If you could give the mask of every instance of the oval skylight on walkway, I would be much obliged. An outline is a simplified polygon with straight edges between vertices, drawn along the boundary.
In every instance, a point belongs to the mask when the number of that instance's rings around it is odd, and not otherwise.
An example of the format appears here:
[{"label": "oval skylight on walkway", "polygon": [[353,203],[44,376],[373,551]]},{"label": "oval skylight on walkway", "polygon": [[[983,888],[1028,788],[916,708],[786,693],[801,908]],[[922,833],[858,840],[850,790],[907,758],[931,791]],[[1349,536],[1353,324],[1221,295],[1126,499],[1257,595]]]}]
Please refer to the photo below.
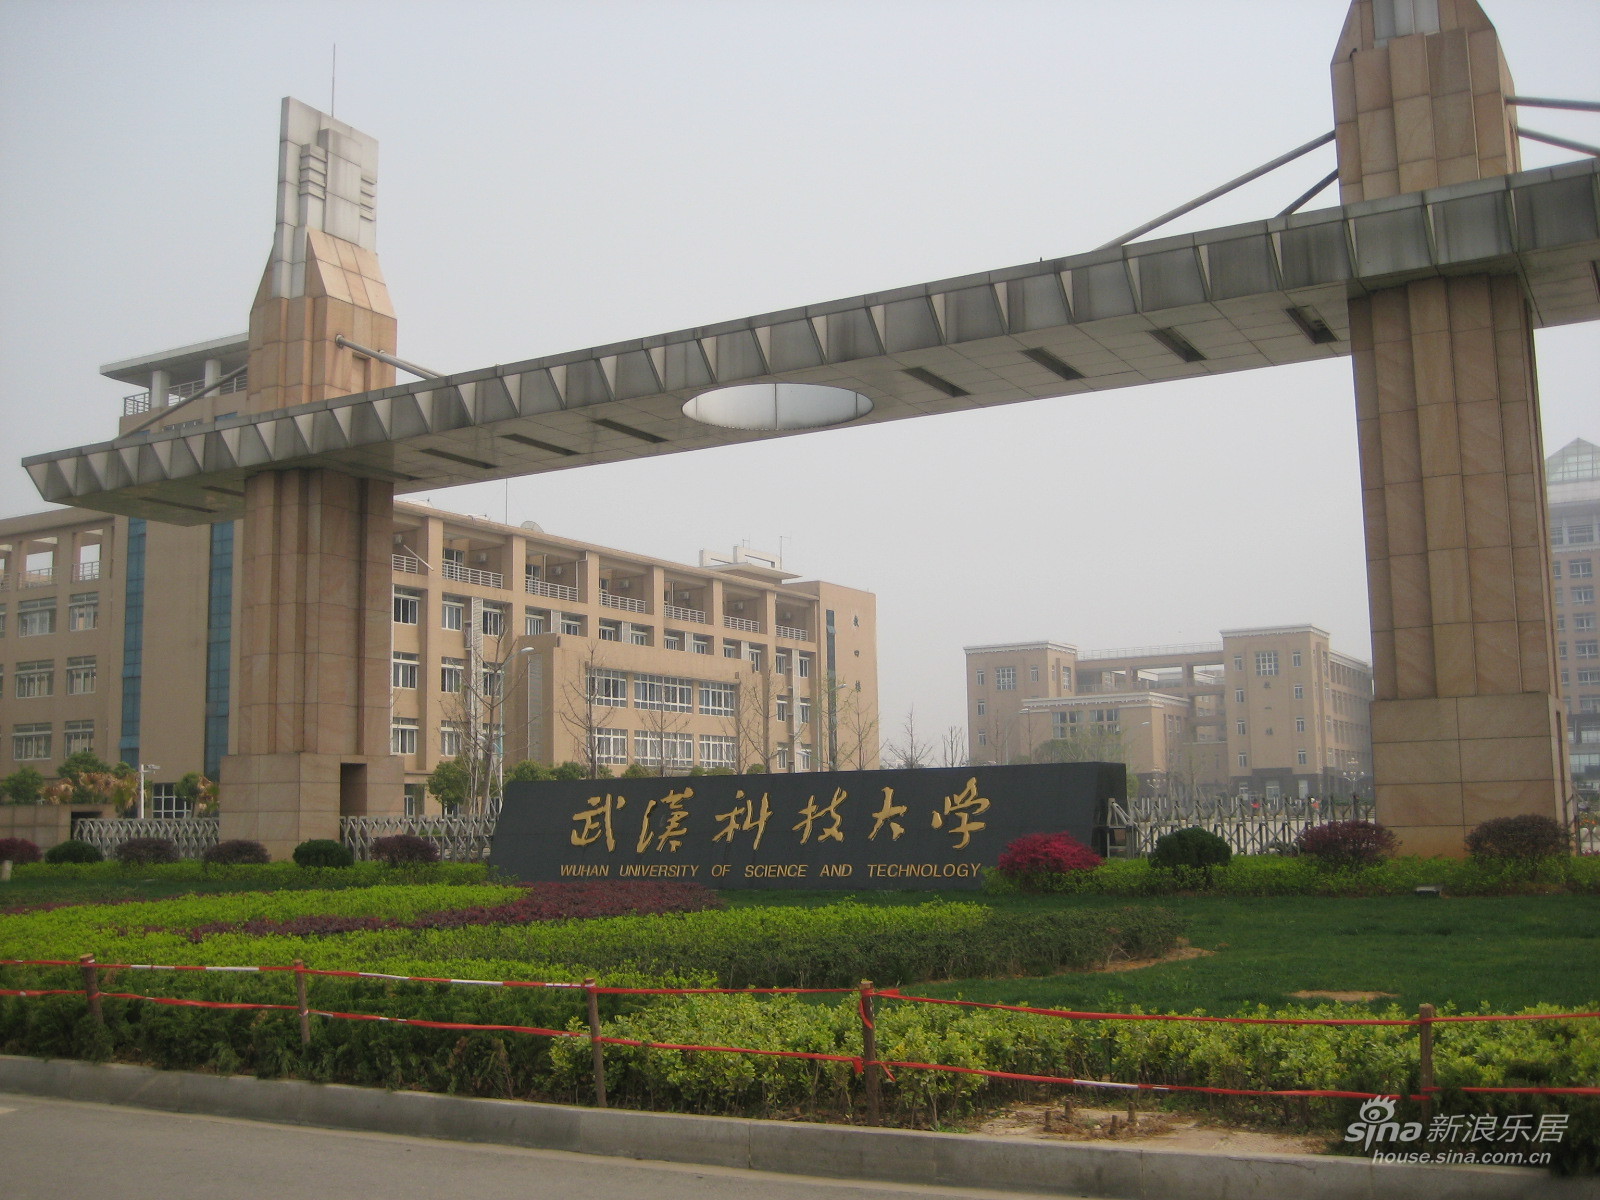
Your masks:
[{"label": "oval skylight on walkway", "polygon": [[731,386],[703,393],[683,404],[683,414],[699,422],[723,428],[752,431],[813,429],[844,423],[869,414],[874,405],[868,397],[850,390],[826,385],[789,383],[757,383]]}]

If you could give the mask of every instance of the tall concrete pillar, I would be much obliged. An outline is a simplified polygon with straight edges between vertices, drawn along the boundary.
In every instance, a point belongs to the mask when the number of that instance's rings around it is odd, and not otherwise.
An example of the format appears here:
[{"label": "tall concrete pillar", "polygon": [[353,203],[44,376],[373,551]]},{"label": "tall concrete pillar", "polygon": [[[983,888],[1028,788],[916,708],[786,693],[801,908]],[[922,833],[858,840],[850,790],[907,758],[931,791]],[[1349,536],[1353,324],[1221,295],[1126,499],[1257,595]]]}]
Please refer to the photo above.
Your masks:
[{"label": "tall concrete pillar", "polygon": [[[242,598],[237,643],[239,682],[233,753],[222,763],[222,837],[259,839],[278,858],[308,838],[338,838],[340,815],[400,815],[404,810],[402,762],[389,753],[392,484],[321,469],[264,472],[247,480],[240,557]],[[385,353],[395,349],[395,321],[374,249],[375,140],[293,100],[285,100],[281,130],[278,218],[274,247],[251,313],[247,410],[261,413],[391,385],[394,369],[336,344],[338,336]]]},{"label": "tall concrete pillar", "polygon": [[[1376,679],[1371,715],[1378,818],[1400,835],[1407,852],[1461,854],[1464,833],[1487,818],[1532,813],[1563,819],[1569,786],[1552,629],[1545,488],[1531,322],[1527,302],[1515,275],[1429,279],[1351,299],[1350,310]],[[1513,89],[1495,31],[1475,0],[1355,0],[1332,65],[1342,199],[1349,203],[1517,171],[1517,145],[1506,97]]]}]

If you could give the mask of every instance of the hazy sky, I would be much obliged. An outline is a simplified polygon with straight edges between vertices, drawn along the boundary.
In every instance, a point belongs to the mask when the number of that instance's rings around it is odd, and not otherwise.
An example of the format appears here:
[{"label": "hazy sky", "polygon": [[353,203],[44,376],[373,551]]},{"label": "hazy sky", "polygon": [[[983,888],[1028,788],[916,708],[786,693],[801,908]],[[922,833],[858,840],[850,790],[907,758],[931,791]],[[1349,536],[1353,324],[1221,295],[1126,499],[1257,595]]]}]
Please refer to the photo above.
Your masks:
[{"label": "hazy sky", "polygon": [[[112,437],[126,386],[98,377],[99,364],[243,331],[272,235],[279,99],[288,94],[326,110],[337,44],[336,115],[380,140],[379,253],[400,319],[400,354],[441,371],[460,371],[1089,249],[1332,127],[1327,68],[1346,0],[982,0],[355,3],[4,0],[0,20],[0,406],[8,460]],[[963,720],[962,645],[1050,637],[1087,649],[1211,640],[1226,626],[1315,622],[1358,657],[1370,655],[1349,366],[1340,360],[853,429],[432,494],[439,506],[539,522],[558,534],[681,560],[740,542],[783,553],[790,569],[878,594],[884,725],[892,737],[913,703],[925,736]],[[1591,0],[1488,0],[1521,93],[1599,98],[1600,5]],[[1592,324],[1539,335],[1547,452],[1580,435],[1600,441],[1600,331]],[[1271,216],[1333,166],[1329,147],[1161,231],[1161,235]],[[1600,116],[1524,109],[1527,126],[1600,144]],[[0,515],[43,508],[21,467],[0,470]],[[1574,157],[1524,142],[1525,167]]]}]

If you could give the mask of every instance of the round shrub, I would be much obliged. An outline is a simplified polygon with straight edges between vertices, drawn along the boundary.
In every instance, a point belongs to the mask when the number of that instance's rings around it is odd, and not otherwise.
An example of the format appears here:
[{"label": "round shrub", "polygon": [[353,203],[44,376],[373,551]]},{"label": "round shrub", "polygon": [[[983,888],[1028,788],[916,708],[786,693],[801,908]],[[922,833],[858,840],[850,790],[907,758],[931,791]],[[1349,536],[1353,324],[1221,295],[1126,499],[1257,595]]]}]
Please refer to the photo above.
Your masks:
[{"label": "round shrub", "polygon": [[49,848],[44,857],[46,862],[52,864],[98,863],[104,860],[104,855],[96,846],[77,839],[69,839]]},{"label": "round shrub", "polygon": [[1012,841],[999,856],[997,866],[1001,873],[1011,879],[1022,881],[1041,876],[1064,874],[1073,871],[1089,870],[1099,866],[1103,859],[1068,833],[1028,833]]},{"label": "round shrub", "polygon": [[1373,822],[1351,820],[1332,822],[1311,827],[1301,832],[1295,843],[1299,853],[1316,859],[1323,866],[1337,869],[1367,866],[1392,856],[1398,848],[1398,839],[1392,832]]},{"label": "round shrub", "polygon": [[377,838],[371,845],[371,858],[389,866],[399,866],[434,863],[440,860],[440,852],[437,844],[428,839],[408,833]]},{"label": "round shrub", "polygon": [[180,856],[176,845],[171,840],[162,838],[134,838],[120,844],[114,852],[117,860],[123,864],[143,866],[178,862]]},{"label": "round shrub", "polygon": [[1505,859],[1527,861],[1566,856],[1572,852],[1567,830],[1554,819],[1544,815],[1525,814],[1516,816],[1492,819],[1479,824],[1466,836],[1466,848],[1474,859]]},{"label": "round shrub", "polygon": [[313,839],[300,843],[293,852],[293,858],[296,864],[304,868],[330,867],[335,868],[350,867],[354,862],[354,857],[351,851],[340,842],[329,839]]},{"label": "round shrub", "polygon": [[1213,866],[1226,866],[1232,855],[1231,846],[1221,837],[1197,826],[1168,833],[1159,838],[1149,858],[1152,866],[1165,869],[1188,868],[1208,870]]},{"label": "round shrub", "polygon": [[43,856],[39,846],[28,839],[12,837],[0,838],[0,861],[10,861],[16,865],[21,865],[40,862]]},{"label": "round shrub", "polygon": [[245,839],[231,839],[207,848],[202,855],[202,862],[208,865],[259,865],[271,863],[270,855],[264,845],[257,841]]}]

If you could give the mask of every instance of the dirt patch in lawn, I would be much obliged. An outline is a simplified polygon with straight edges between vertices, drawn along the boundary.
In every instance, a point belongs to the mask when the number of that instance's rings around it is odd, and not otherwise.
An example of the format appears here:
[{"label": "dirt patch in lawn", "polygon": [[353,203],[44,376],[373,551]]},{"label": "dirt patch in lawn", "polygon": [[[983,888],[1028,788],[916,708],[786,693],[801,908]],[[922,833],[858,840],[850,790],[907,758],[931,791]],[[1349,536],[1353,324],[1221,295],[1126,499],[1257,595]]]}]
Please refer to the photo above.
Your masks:
[{"label": "dirt patch in lawn", "polygon": [[1182,1113],[1136,1111],[1130,1121],[1128,1109],[1077,1105],[1020,1103],[975,1125],[971,1131],[985,1136],[1033,1140],[1133,1142],[1158,1148],[1257,1154],[1320,1154],[1327,1151],[1331,1138],[1314,1134],[1233,1127]]},{"label": "dirt patch in lawn", "polygon": [[1394,998],[1396,994],[1378,991],[1332,990],[1302,990],[1287,994],[1293,998],[1300,999],[1324,999],[1342,1002],[1364,1002],[1388,998]]},{"label": "dirt patch in lawn", "polygon": [[1175,948],[1163,956],[1137,959],[1115,959],[1102,966],[1089,969],[1095,972],[1117,972],[1134,970],[1202,957],[1210,956],[1216,952],[1189,945],[1186,940],[1180,939]]}]

